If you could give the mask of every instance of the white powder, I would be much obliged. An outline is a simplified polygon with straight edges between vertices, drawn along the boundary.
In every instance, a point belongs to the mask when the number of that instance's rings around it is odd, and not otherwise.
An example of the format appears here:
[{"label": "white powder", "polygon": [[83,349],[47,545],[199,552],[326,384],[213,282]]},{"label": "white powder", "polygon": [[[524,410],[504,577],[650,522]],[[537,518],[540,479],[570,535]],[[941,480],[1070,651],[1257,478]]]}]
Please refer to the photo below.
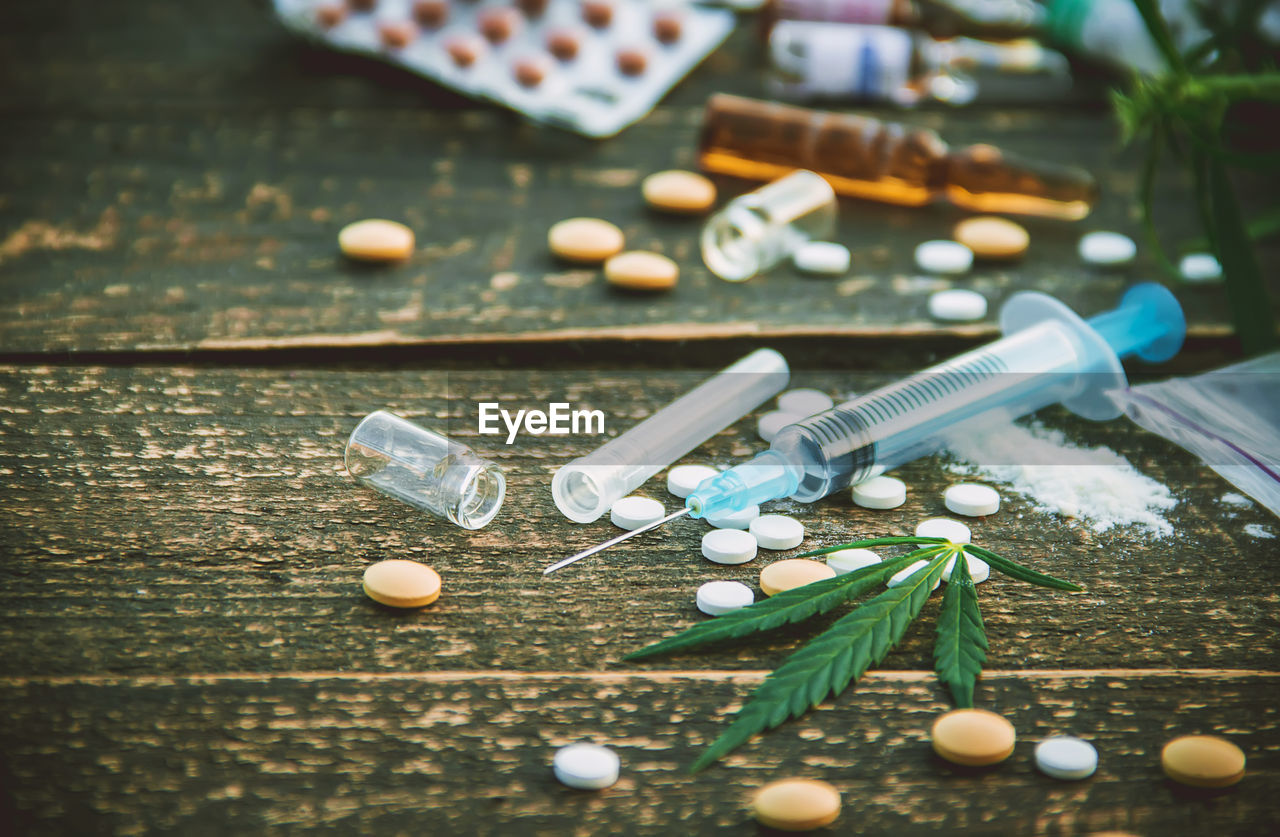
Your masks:
[{"label": "white powder", "polygon": [[1116,526],[1138,526],[1159,537],[1172,535],[1173,529],[1162,513],[1175,507],[1177,503],[1166,486],[1138,472],[1125,458],[1106,447],[1084,448],[1069,443],[1061,432],[1036,425],[1007,425],[956,440],[950,449],[962,462],[949,466],[953,472],[1001,483],[1034,501],[1038,510],[1084,520],[1095,532],[1103,532]]},{"label": "white powder", "polygon": [[1262,539],[1274,539],[1276,536],[1270,529],[1263,525],[1254,523],[1255,524],[1248,524],[1244,526],[1244,532],[1251,537]]},{"label": "white powder", "polygon": [[1249,498],[1237,493],[1226,493],[1218,501],[1225,505],[1237,508],[1248,508],[1253,506],[1253,502]]}]

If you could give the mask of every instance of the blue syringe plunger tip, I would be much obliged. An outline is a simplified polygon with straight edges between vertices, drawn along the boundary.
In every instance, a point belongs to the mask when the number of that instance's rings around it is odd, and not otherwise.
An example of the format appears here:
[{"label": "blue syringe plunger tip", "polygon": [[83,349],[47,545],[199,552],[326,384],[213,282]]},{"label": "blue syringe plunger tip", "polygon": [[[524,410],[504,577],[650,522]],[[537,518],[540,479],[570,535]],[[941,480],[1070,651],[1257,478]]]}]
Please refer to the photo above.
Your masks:
[{"label": "blue syringe plunger tip", "polygon": [[1181,348],[1186,332],[1185,316],[1175,296],[1164,286],[1151,282],[1136,285],[1128,290],[1116,308],[1090,318],[1087,323],[1104,338],[1115,353],[1121,358],[1134,355],[1146,362],[1156,363],[1171,359]]}]

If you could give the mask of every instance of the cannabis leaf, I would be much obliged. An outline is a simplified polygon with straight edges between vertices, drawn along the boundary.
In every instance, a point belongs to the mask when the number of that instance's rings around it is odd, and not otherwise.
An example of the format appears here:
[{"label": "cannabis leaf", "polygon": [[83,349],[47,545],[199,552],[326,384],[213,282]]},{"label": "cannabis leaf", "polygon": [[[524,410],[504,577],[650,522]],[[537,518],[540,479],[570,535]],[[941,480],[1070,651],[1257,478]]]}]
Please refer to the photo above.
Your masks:
[{"label": "cannabis leaf", "polygon": [[1084,588],[1076,584],[1039,572],[973,544],[965,544],[964,550],[984,560],[993,568],[1013,578],[1039,586],[1080,593]]},{"label": "cannabis leaf", "polygon": [[988,644],[978,604],[975,585],[969,572],[967,558],[961,554],[954,561],[937,625],[937,639],[934,647],[935,669],[940,681],[947,685],[957,707],[972,707],[975,684],[985,661]]}]

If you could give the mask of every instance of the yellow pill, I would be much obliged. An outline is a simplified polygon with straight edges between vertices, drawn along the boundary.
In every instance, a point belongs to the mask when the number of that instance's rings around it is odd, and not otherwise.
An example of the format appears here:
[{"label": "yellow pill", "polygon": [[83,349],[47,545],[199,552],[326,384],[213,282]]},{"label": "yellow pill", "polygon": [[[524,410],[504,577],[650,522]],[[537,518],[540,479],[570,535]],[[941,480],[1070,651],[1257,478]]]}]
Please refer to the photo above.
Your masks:
[{"label": "yellow pill", "polygon": [[622,231],[615,225],[601,219],[578,217],[561,221],[552,226],[548,233],[548,245],[553,254],[565,260],[583,263],[598,263],[622,251],[625,241]]},{"label": "yellow pill", "polygon": [[1028,248],[1030,239],[1027,230],[1015,222],[1002,218],[990,216],[980,216],[966,219],[958,223],[953,231],[953,238],[970,249],[977,258],[989,260],[1006,261],[1016,260],[1022,256]]},{"label": "yellow pill", "polygon": [[835,821],[839,816],[841,805],[840,793],[831,785],[819,780],[794,778],[772,782],[759,789],[754,796],[752,807],[756,819],[765,826],[786,831],[807,831],[823,827]]},{"label": "yellow pill", "polygon": [[1016,736],[1014,728],[1011,723],[1000,715],[981,709],[966,708],[951,711],[941,716],[934,722],[931,733],[932,747],[941,757],[957,764],[976,766],[995,764],[1008,758],[1013,752]]},{"label": "yellow pill", "polygon": [[425,565],[415,561],[393,559],[379,562],[368,567],[363,575],[363,590],[371,599],[385,605],[402,608],[416,608],[430,604],[439,597],[441,590],[441,579],[437,572]]},{"label": "yellow pill", "polygon": [[413,252],[415,244],[414,233],[405,225],[392,221],[380,219],[367,219],[349,224],[340,231],[338,238],[340,250],[348,258],[364,261],[397,261],[407,259]]},{"label": "yellow pill", "polygon": [[823,562],[806,559],[787,559],[770,564],[762,569],[759,580],[762,591],[769,596],[814,582],[837,576],[835,570]]},{"label": "yellow pill", "polygon": [[1166,744],[1161,753],[1161,760],[1164,771],[1172,779],[1183,784],[1201,787],[1225,787],[1236,783],[1244,777],[1246,758],[1242,750],[1232,742],[1216,736],[1190,735],[1176,738]]},{"label": "yellow pill", "polygon": [[678,281],[679,269],[675,262],[668,258],[659,254],[640,251],[630,251],[610,257],[604,266],[605,278],[610,284],[627,289],[650,291],[672,289]]},{"label": "yellow pill", "polygon": [[716,187],[709,179],[697,173],[679,170],[669,170],[653,174],[645,178],[641,185],[643,197],[648,205],[657,210],[681,214],[698,214],[706,212],[714,205],[716,198]]}]

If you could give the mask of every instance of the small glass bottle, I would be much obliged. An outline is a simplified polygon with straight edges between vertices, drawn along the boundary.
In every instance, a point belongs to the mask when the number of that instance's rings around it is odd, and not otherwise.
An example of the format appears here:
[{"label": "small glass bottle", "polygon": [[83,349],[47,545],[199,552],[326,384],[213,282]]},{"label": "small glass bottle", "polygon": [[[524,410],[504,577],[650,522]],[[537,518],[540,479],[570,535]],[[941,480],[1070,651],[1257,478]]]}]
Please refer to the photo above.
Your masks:
[{"label": "small glass bottle", "polygon": [[497,465],[479,457],[468,447],[386,411],[377,411],[364,418],[352,433],[345,450],[345,466],[355,479],[382,493],[468,529],[480,529],[498,513],[505,496],[505,477]]},{"label": "small glass bottle", "polygon": [[934,132],[851,114],[838,114],[717,93],[708,100],[699,145],[699,161],[704,170],[757,180],[772,180],[800,168],[821,174],[839,194],[902,205],[922,206],[941,199],[978,212],[1017,213],[1075,220],[1087,216],[1097,197],[1097,184],[1089,173],[1077,167],[1025,160],[988,145],[975,145],[953,150]]},{"label": "small glass bottle", "polygon": [[797,20],[898,26],[923,30],[938,38],[948,38],[960,35],[991,40],[1002,40],[1037,36],[1046,16],[1043,6],[1033,0],[769,0],[762,11],[766,30],[779,20]]}]

